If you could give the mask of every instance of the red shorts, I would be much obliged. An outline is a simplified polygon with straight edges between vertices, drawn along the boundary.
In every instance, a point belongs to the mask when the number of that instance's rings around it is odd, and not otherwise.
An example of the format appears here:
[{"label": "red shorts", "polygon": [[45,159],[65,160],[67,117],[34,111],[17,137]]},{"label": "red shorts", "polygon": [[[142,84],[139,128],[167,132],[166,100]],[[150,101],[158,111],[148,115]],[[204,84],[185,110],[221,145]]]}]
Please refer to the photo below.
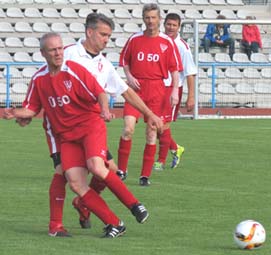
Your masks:
[{"label": "red shorts", "polygon": [[81,138],[72,141],[62,140],[61,143],[61,158],[63,172],[73,167],[86,167],[86,161],[90,158],[97,156],[102,158],[106,163],[107,153],[107,138],[106,127],[104,121],[98,125],[93,125],[89,126],[87,130],[82,130],[82,134]]},{"label": "red shorts", "polygon": [[[141,80],[139,79],[140,86],[140,90],[136,91],[136,92],[143,101],[149,108],[154,113],[158,116],[162,116],[163,100],[165,93],[165,88],[163,80]],[[127,102],[125,102],[124,107],[124,111],[123,115],[126,116],[133,116],[137,118],[137,119],[140,117],[141,113]],[[144,116],[144,121],[148,121],[147,120]]]},{"label": "red shorts", "polygon": [[164,122],[167,122],[176,121],[176,120],[178,116],[178,111],[180,107],[182,96],[183,91],[183,87],[179,87],[179,99],[178,104],[174,107],[171,106],[170,102],[170,98],[172,91],[173,87],[171,86],[169,87],[165,87],[166,89],[163,105],[163,109],[162,118]]}]

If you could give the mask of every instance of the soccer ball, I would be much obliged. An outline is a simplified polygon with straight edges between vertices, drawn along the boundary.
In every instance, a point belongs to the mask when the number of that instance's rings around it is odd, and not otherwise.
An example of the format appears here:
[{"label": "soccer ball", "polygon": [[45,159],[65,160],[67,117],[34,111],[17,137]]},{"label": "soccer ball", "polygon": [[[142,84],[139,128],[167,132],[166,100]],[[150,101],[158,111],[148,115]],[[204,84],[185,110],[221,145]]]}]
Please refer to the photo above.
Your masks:
[{"label": "soccer ball", "polygon": [[236,227],[236,228],[234,232],[234,240],[238,247],[242,249],[247,249],[251,250],[254,249],[259,248],[264,244],[266,237],[266,233],[264,228],[259,222],[252,220],[247,220],[240,222]]}]

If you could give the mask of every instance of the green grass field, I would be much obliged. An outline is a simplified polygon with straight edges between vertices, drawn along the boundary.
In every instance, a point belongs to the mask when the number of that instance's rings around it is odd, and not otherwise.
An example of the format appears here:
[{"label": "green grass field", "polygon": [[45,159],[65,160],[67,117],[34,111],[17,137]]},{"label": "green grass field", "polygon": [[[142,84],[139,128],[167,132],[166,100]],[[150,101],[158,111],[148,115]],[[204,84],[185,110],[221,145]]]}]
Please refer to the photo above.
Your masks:
[{"label": "green grass field", "polygon": [[[0,145],[1,149],[0,160],[0,255],[43,255],[54,254],[77,255],[85,254],[106,255],[110,254],[123,255],[147,254],[156,255],[232,255],[249,254],[247,251],[238,250],[233,241],[232,233],[237,223],[245,219],[255,219],[263,224],[267,233],[267,241],[260,250],[249,252],[251,254],[270,255],[271,247],[269,236],[271,232],[271,154],[271,120],[182,120],[172,124],[172,131],[177,141],[186,148],[181,166],[174,170],[169,169],[169,164],[164,172],[153,172],[150,187],[139,187],[138,182],[144,146],[144,126],[142,122],[137,125],[129,166],[129,174],[126,184],[145,205],[149,209],[150,217],[147,223],[142,225],[138,224],[128,210],[107,190],[103,193],[103,197],[124,221],[127,227],[127,232],[123,237],[111,240],[101,238],[103,225],[96,217],[92,215],[92,229],[84,230],[79,228],[77,213],[70,204],[74,196],[68,188],[64,214],[65,227],[73,234],[73,238],[52,238],[47,235],[47,229],[49,213],[48,204],[48,189],[53,172],[53,168],[41,126],[41,120],[35,119],[29,127],[20,128],[12,121],[0,120]],[[110,150],[117,159],[117,148],[122,125],[122,120],[114,120],[108,127]]]}]

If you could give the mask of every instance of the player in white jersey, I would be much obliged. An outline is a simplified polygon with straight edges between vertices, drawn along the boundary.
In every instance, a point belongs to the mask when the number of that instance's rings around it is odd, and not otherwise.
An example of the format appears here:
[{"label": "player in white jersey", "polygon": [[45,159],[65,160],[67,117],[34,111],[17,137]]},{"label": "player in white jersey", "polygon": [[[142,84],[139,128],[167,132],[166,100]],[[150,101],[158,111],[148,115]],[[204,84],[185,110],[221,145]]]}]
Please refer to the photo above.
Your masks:
[{"label": "player in white jersey", "polygon": [[[181,19],[179,15],[175,13],[168,13],[164,21],[165,33],[174,39],[180,53],[183,65],[183,70],[180,74],[179,87],[179,101],[176,107],[172,108],[168,102],[170,100],[165,100],[164,107],[165,111],[163,116],[165,120],[170,120],[175,121],[177,118],[178,112],[181,102],[183,90],[183,86],[187,80],[188,91],[188,95],[186,103],[186,107],[188,111],[192,111],[194,107],[194,89],[195,75],[197,74],[197,70],[193,60],[193,57],[189,45],[181,38],[179,34],[179,30],[181,25]],[[173,157],[171,165],[171,168],[176,168],[178,165],[184,151],[184,147],[178,145],[174,140],[171,135],[170,125],[170,121],[166,122],[166,123],[164,132],[158,136],[159,140],[159,153],[158,160],[154,163],[153,170],[163,170],[165,166],[166,159],[169,149],[171,152]],[[172,88],[171,80],[169,77],[165,82],[167,94],[170,95]]]}]

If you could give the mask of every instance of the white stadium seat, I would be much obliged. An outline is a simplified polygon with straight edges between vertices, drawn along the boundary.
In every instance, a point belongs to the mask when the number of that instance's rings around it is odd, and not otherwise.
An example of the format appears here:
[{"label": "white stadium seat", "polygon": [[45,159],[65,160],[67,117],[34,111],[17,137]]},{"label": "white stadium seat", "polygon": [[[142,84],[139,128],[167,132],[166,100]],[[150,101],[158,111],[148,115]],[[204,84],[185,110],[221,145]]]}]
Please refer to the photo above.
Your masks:
[{"label": "white stadium seat", "polygon": [[[9,69],[9,74],[11,77],[12,78],[21,78],[22,76],[21,72],[15,67],[11,66]],[[3,72],[3,76],[6,77],[7,73],[7,68],[5,68]]]},{"label": "white stadium seat", "polygon": [[199,62],[214,62],[214,59],[210,53],[200,52],[199,55]]},{"label": "white stadium seat", "polygon": [[238,79],[243,77],[243,73],[238,69],[240,68],[234,67],[228,67],[227,69],[226,67],[225,73],[225,77],[230,78],[238,78]]},{"label": "white stadium seat", "polygon": [[185,17],[188,19],[201,19],[202,17],[202,16],[198,10],[196,9],[187,9],[185,12]]},{"label": "white stadium seat", "polygon": [[32,58],[33,61],[36,62],[45,62],[45,58],[42,56],[40,51],[36,51],[38,52],[34,52]]},{"label": "white stadium seat", "polygon": [[217,5],[226,5],[228,4],[224,1],[226,0],[209,0],[210,4]]},{"label": "white stadium seat", "polygon": [[140,8],[134,8],[132,11],[132,15],[131,13],[132,17],[142,19],[142,9]]},{"label": "white stadium seat", "polygon": [[219,84],[218,84],[217,88],[217,92],[223,94],[235,94],[235,89],[231,84],[227,83],[221,83]]},{"label": "white stadium seat", "polygon": [[106,55],[106,57],[109,61],[114,62],[119,62],[119,58],[120,54],[116,52],[108,52]]},{"label": "white stadium seat", "polygon": [[254,86],[250,84],[246,83],[240,83],[236,85],[236,92],[242,94],[252,94],[254,91]]},{"label": "white stadium seat", "polygon": [[229,55],[226,53],[216,53],[215,56],[215,61],[218,62],[224,62],[228,63],[232,62]]},{"label": "white stadium seat", "polygon": [[120,4],[123,2],[120,0],[105,0],[105,3],[110,4]]},{"label": "white stadium seat", "polygon": [[243,1],[241,0],[227,0],[227,4],[230,5],[244,5]]},{"label": "white stadium seat", "polygon": [[127,38],[125,37],[117,37],[115,43],[116,46],[120,48],[123,48],[127,41]]},{"label": "white stadium seat", "polygon": [[234,12],[232,11],[234,10],[228,9],[222,9],[220,12],[220,14],[225,16],[227,20],[228,19],[236,19],[236,16]]},{"label": "white stadium seat", "polygon": [[30,4],[34,3],[34,0],[17,0],[17,3],[22,4]]},{"label": "white stadium seat", "polygon": [[33,32],[32,28],[28,22],[22,21],[17,22],[15,23],[15,27],[14,28],[16,32]]},{"label": "white stadium seat", "polygon": [[233,61],[235,62],[242,63],[247,63],[251,61],[249,60],[247,54],[243,53],[234,53],[233,57]]},{"label": "white stadium seat", "polygon": [[204,9],[202,15],[203,18],[208,19],[216,19],[218,15],[219,14],[215,11],[217,10],[211,9]]},{"label": "white stadium seat", "polygon": [[32,27],[34,32],[39,32],[44,33],[52,31],[50,29],[50,28],[46,22],[36,22],[32,25],[34,26]]},{"label": "white stadium seat", "polygon": [[80,33],[84,33],[85,31],[85,27],[83,23],[77,22],[72,22],[71,24],[70,22],[69,29],[71,32]]},{"label": "white stadium seat", "polygon": [[7,37],[5,41],[6,48],[7,47],[16,47],[20,48],[23,47],[23,44],[21,40],[17,37]]},{"label": "white stadium seat", "polygon": [[119,8],[117,10],[116,8],[114,14],[115,18],[120,18],[131,19],[131,15],[127,9]]},{"label": "white stadium seat", "polygon": [[74,8],[66,7],[68,8],[62,8],[60,13],[61,17],[66,18],[78,18],[78,15]]},{"label": "white stadium seat", "polygon": [[175,0],[176,3],[182,5],[191,5],[192,4],[191,0]]},{"label": "white stadium seat", "polygon": [[141,31],[141,28],[135,23],[125,23],[123,28],[124,32],[131,33],[133,33]]},{"label": "white stadium seat", "polygon": [[25,67],[22,71],[22,76],[26,78],[30,78],[37,72],[38,68],[34,67]]},{"label": "white stadium seat", "polygon": [[51,30],[54,32],[63,33],[69,32],[69,30],[65,23],[61,22],[53,22],[51,26]]},{"label": "white stadium seat", "polygon": [[170,5],[175,4],[174,0],[157,0],[158,5],[159,4],[163,4]]},{"label": "white stadium seat", "polygon": [[115,17],[114,16],[112,12],[111,12],[109,8],[100,8],[96,11],[99,13],[102,13],[108,17],[111,18]]},{"label": "white stadium seat", "polygon": [[6,16],[6,15],[2,8],[0,8],[0,18],[5,18]]},{"label": "white stadium seat", "polygon": [[42,16],[40,12],[37,8],[33,7],[29,7],[25,9],[24,15],[29,18],[41,18]]},{"label": "white stadium seat", "polygon": [[60,15],[56,8],[44,8],[42,12],[43,17],[50,18],[60,18]]},{"label": "white stadium seat", "polygon": [[255,79],[259,79],[261,78],[261,74],[260,73],[256,68],[252,67],[247,67],[245,68],[244,69],[243,74],[245,78]]},{"label": "white stadium seat", "polygon": [[19,82],[13,84],[11,89],[12,93],[19,94],[26,94],[26,93],[28,89],[28,88],[27,84]]},{"label": "white stadium seat", "polygon": [[35,37],[25,37],[23,41],[23,43],[25,47],[34,48],[39,48],[40,46],[39,39]]},{"label": "white stadium seat", "polygon": [[32,60],[30,56],[27,52],[18,52],[20,51],[16,52],[15,53],[13,57],[15,62],[32,62]]},{"label": "white stadium seat", "polygon": [[12,25],[10,24],[12,23],[6,22],[0,22],[0,32],[14,32],[14,29]]},{"label": "white stadium seat", "polygon": [[267,83],[257,83],[254,85],[254,89],[255,93],[264,94],[271,94],[271,85]]},{"label": "white stadium seat", "polygon": [[261,74],[263,78],[271,78],[271,67],[265,67],[261,69]]},{"label": "white stadium seat", "polygon": [[257,63],[267,63],[268,61],[268,59],[266,55],[262,53],[252,53],[251,56],[251,61]]},{"label": "white stadium seat", "polygon": [[89,14],[93,12],[92,9],[86,8],[80,8],[78,12],[78,16],[81,18],[86,18],[88,15]]},{"label": "white stadium seat", "polygon": [[7,17],[16,18],[23,18],[24,16],[24,15],[21,9],[17,7],[8,7],[6,13]]},{"label": "white stadium seat", "polygon": [[209,4],[208,0],[192,0],[192,4],[199,5],[209,5]]},{"label": "white stadium seat", "polygon": [[0,50],[0,56],[1,62],[13,62],[13,58],[11,56],[8,52],[1,52]]}]

